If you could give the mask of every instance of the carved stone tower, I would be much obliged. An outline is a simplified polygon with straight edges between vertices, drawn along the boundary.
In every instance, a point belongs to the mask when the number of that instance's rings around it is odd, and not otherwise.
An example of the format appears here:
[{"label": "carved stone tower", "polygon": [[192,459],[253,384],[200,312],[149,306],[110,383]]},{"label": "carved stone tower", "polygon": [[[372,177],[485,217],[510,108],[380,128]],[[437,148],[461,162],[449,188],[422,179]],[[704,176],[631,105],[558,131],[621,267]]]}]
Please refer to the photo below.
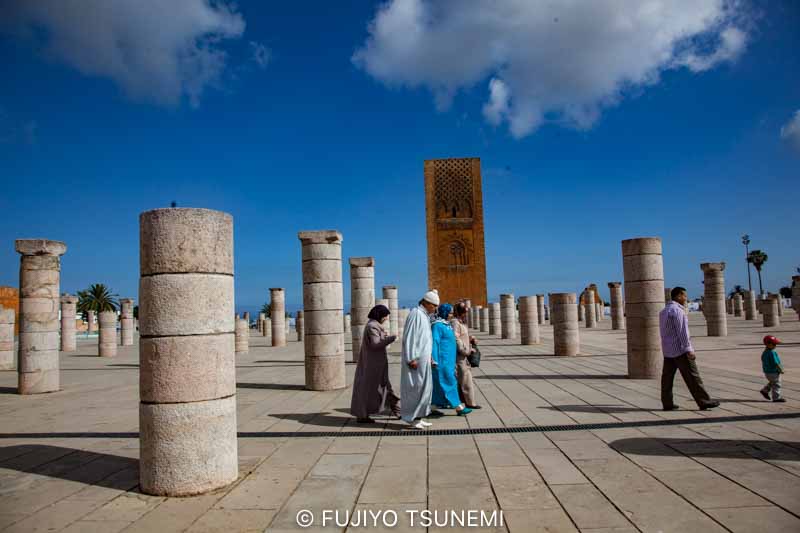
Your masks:
[{"label": "carved stone tower", "polygon": [[430,159],[424,162],[429,287],[438,289],[442,302],[452,303],[462,298],[471,300],[473,306],[487,306],[487,297],[481,174],[479,158]]}]

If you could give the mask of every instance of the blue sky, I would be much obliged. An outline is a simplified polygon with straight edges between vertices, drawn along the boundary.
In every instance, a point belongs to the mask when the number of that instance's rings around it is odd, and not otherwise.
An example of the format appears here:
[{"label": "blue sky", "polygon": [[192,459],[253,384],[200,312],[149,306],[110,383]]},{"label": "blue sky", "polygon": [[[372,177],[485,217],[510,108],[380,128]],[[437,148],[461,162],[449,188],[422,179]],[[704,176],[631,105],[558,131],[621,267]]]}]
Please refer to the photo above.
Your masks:
[{"label": "blue sky", "polygon": [[237,309],[253,311],[268,298],[268,287],[285,287],[292,311],[302,302],[299,229],[337,229],[344,234],[343,256],[376,256],[376,285],[398,284],[402,305],[415,301],[427,286],[423,169],[424,158],[481,157],[483,174],[489,299],[509,290],[518,295],[579,290],[586,285],[622,279],[620,240],[638,236],[662,237],[667,286],[685,285],[695,297],[701,292],[701,261],[727,261],[726,285],[748,285],[741,234],[770,255],[763,272],[765,291],[787,285],[800,263],[796,199],[800,160],[800,11],[797,3],[664,2],[662,14],[626,13],[632,3],[594,2],[595,14],[531,2],[525,13],[510,13],[503,5],[479,2],[460,12],[452,0],[307,5],[241,1],[235,6],[186,0],[151,9],[149,0],[112,9],[110,3],[78,12],[68,3],[4,1],[0,1],[0,58],[3,66],[0,100],[0,285],[17,286],[18,262],[12,241],[17,238],[42,237],[66,241],[69,250],[62,261],[62,291],[72,292],[102,281],[122,296],[136,296],[138,284],[138,213],[175,202],[180,206],[220,209],[234,216]]}]

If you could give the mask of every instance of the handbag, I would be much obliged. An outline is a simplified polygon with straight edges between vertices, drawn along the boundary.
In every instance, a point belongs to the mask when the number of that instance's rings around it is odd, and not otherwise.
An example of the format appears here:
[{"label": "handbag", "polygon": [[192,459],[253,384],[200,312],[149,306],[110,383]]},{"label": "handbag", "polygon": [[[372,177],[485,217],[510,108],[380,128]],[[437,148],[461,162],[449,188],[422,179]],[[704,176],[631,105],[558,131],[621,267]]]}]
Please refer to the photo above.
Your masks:
[{"label": "handbag", "polygon": [[479,367],[480,365],[481,354],[479,348],[476,346],[473,347],[474,351],[467,358],[468,361],[471,367]]}]

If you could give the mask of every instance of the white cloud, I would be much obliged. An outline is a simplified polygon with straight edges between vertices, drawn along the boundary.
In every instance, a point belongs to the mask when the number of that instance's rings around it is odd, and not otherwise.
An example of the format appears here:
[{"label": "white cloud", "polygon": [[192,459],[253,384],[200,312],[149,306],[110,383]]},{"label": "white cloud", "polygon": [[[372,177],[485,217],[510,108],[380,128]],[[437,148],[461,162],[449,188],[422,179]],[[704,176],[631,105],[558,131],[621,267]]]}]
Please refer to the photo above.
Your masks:
[{"label": "white cloud", "polygon": [[800,155],[800,109],[794,113],[792,118],[780,129],[780,137],[793,149]]},{"label": "white cloud", "polygon": [[390,86],[425,87],[433,92],[438,109],[448,108],[455,94],[490,79],[488,100],[483,109],[485,118],[494,125],[507,121],[513,135],[520,138],[534,131],[545,119],[558,121],[573,128],[586,129],[595,124],[603,108],[617,104],[627,89],[654,84],[664,69],[687,68],[696,73],[737,58],[747,45],[747,34],[739,23],[744,10],[738,2],[725,0],[604,0],[555,2],[544,0],[390,0],[380,7],[368,27],[369,36],[351,59],[373,77]]},{"label": "white cloud", "polygon": [[88,75],[111,78],[132,98],[176,106],[185,97],[195,107],[206,88],[218,82],[225,67],[227,57],[220,44],[223,39],[239,38],[244,33],[245,23],[241,15],[225,3],[202,0],[12,0],[6,4],[7,21],[4,25],[6,31],[26,32],[31,36],[42,36],[48,54]]},{"label": "white cloud", "polygon": [[271,50],[263,44],[254,41],[250,41],[250,45],[252,53],[252,58],[253,60],[259,68],[263,69],[267,67],[271,59]]}]

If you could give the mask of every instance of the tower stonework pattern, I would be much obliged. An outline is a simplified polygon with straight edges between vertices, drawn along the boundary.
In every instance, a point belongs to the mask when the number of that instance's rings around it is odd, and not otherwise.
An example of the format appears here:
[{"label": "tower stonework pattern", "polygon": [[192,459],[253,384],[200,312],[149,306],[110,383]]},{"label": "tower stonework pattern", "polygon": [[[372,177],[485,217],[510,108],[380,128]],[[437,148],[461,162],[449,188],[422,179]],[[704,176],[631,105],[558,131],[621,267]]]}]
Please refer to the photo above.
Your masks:
[{"label": "tower stonework pattern", "polygon": [[441,300],[453,302],[463,298],[469,298],[474,306],[487,306],[487,299],[482,188],[479,158],[428,159],[424,163],[429,286],[438,289]]}]

